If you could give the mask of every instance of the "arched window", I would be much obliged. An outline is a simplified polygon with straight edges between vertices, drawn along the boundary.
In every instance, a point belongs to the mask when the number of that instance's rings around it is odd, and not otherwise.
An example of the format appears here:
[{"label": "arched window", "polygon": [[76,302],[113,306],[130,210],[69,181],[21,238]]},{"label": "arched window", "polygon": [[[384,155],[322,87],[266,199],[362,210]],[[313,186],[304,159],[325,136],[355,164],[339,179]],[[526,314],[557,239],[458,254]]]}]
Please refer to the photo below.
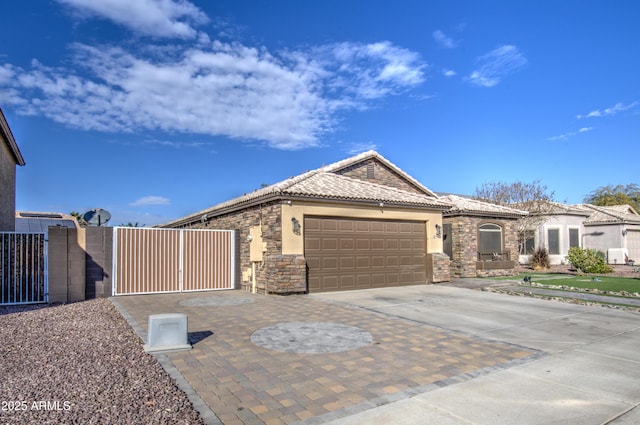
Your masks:
[{"label": "arched window", "polygon": [[503,249],[502,227],[496,224],[487,223],[479,226],[479,249],[480,253],[500,253]]}]

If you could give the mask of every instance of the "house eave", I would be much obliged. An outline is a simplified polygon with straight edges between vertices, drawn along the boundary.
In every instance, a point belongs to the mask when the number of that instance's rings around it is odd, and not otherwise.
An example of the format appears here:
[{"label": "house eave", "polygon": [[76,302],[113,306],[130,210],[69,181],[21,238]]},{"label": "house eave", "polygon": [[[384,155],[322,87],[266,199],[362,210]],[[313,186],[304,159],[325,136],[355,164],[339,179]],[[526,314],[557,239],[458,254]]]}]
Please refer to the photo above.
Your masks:
[{"label": "house eave", "polygon": [[276,202],[297,201],[305,201],[317,203],[367,206],[379,208],[387,208],[392,207],[444,211],[451,207],[445,205],[392,201],[381,199],[348,199],[336,197],[312,195],[290,194],[279,192],[271,192],[269,193],[249,200],[218,208],[214,207],[210,209],[201,211],[187,217],[156,226],[160,228],[169,228],[186,226],[195,223],[210,219],[232,213],[264,204]]},{"label": "house eave", "polygon": [[17,165],[24,166],[26,163],[15,140],[7,121],[1,108],[0,109],[0,130],[2,133],[3,140],[4,138],[12,154]]}]

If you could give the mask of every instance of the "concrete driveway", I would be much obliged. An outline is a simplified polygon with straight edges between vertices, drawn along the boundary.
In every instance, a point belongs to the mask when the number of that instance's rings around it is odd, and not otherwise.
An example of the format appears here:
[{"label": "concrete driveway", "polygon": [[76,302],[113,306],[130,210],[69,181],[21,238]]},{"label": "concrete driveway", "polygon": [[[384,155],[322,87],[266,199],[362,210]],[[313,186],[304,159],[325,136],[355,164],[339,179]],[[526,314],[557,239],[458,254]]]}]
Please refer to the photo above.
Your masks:
[{"label": "concrete driveway", "polygon": [[640,313],[484,292],[447,285],[420,286],[309,295],[319,301],[354,307],[396,318],[401,318],[469,336],[540,350],[544,354],[528,362],[423,393],[328,422],[333,425],[358,424],[561,424],[640,424],[640,338]]}]

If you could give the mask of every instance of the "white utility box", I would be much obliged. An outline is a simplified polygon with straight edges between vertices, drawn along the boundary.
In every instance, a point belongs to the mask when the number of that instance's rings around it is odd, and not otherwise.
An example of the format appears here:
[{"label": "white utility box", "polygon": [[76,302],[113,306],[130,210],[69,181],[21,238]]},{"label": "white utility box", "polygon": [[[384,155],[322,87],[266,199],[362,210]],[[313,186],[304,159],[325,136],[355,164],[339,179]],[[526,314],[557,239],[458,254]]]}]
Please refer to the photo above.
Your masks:
[{"label": "white utility box", "polygon": [[188,341],[187,324],[187,315],[180,313],[169,313],[163,314],[150,315],[148,322],[148,336],[147,343],[144,347],[146,352],[159,352],[184,350],[192,348]]},{"label": "white utility box", "polygon": [[607,260],[609,264],[617,264],[624,265],[626,262],[627,250],[624,248],[609,248],[607,254]]}]

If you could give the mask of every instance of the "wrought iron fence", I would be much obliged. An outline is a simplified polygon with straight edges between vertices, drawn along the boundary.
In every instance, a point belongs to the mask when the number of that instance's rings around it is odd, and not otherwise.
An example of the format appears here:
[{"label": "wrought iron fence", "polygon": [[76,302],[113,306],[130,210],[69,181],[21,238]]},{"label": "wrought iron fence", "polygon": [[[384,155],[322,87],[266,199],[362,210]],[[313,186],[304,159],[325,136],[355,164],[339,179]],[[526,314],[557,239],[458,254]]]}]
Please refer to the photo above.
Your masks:
[{"label": "wrought iron fence", "polygon": [[0,232],[0,305],[40,303],[47,301],[47,254],[45,233],[26,233]]}]

